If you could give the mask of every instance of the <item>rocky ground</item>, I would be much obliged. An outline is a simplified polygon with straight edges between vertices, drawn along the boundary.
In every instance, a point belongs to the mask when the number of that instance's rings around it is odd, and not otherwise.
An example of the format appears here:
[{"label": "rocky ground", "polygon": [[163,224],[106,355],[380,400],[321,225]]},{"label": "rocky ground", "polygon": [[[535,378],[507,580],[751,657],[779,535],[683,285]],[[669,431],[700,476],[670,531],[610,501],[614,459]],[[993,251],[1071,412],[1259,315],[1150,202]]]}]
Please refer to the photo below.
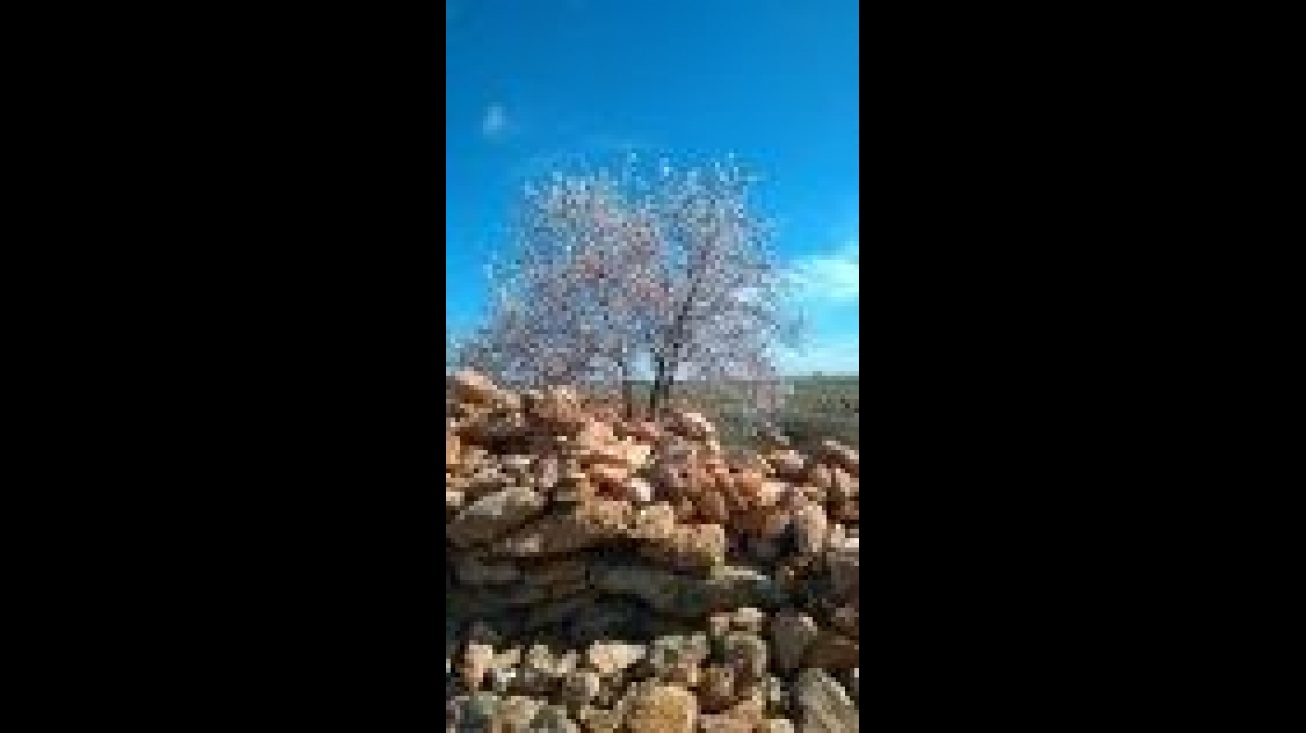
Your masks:
[{"label": "rocky ground", "polygon": [[564,388],[518,394],[499,388],[480,375],[461,371],[450,380],[446,410],[446,676],[448,731],[568,731],[656,733],[779,731],[856,731],[859,690],[859,458],[856,451],[829,440],[807,456],[786,447],[778,435],[747,459],[726,461],[713,425],[696,413],[679,411],[658,423],[628,421]]}]

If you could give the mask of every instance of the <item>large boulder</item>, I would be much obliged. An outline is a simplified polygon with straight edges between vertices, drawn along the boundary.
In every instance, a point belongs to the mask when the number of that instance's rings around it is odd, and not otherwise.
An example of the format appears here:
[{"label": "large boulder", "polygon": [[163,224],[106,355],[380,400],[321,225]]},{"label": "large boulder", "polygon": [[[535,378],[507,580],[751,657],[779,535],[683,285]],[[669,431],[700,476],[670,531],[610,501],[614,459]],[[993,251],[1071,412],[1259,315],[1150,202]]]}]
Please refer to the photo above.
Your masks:
[{"label": "large boulder", "polygon": [[446,539],[456,547],[464,548],[487,543],[500,537],[521,525],[544,510],[545,498],[526,487],[511,487],[482,498],[463,509],[446,525]]}]

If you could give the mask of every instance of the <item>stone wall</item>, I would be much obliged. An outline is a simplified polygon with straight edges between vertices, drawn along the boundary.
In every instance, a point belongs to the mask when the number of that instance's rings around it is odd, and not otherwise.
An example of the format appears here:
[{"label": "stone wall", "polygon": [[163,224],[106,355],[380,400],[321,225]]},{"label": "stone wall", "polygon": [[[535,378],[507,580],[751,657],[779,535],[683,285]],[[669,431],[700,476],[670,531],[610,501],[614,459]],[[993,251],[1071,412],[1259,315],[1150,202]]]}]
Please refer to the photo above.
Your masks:
[{"label": "stone wall", "polygon": [[687,733],[691,731],[856,731],[859,657],[859,455],[829,440],[808,456],[786,448],[778,435],[747,460],[726,461],[712,424],[694,412],[676,412],[660,423],[630,422],[564,388],[517,394],[497,387],[478,373],[460,372],[448,380],[446,439],[446,686],[449,731],[629,731],[635,733]]}]

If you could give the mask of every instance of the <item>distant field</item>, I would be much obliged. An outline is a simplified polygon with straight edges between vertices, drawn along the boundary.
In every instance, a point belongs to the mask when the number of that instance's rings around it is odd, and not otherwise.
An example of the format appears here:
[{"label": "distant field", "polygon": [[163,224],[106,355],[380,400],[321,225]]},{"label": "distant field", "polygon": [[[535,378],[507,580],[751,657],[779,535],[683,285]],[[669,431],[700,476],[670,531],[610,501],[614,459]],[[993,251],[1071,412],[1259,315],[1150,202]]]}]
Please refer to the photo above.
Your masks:
[{"label": "distant field", "polygon": [[758,424],[767,418],[800,448],[812,446],[824,439],[831,438],[859,449],[859,376],[808,376],[786,380],[791,391],[780,411],[768,416],[754,414],[746,401],[724,390],[697,384],[682,385],[677,391],[676,398],[708,413],[717,424],[724,445],[734,448],[745,448],[752,444]]},{"label": "distant field", "polygon": [[803,443],[832,438],[859,449],[860,406],[859,401],[859,376],[846,377],[811,377],[794,381],[794,393],[779,416],[778,423],[782,430],[794,440]]},{"label": "distant field", "polygon": [[[765,422],[775,426],[799,449],[809,449],[825,439],[834,439],[851,447],[860,449],[860,433],[859,375],[849,376],[809,376],[786,379],[788,394],[781,409],[772,414],[760,412],[737,392],[707,385],[691,383],[677,386],[673,401],[703,412],[717,425],[723,446],[732,449],[745,449],[755,445],[758,428]],[[636,384],[636,404],[642,408],[646,403],[649,384]]]}]

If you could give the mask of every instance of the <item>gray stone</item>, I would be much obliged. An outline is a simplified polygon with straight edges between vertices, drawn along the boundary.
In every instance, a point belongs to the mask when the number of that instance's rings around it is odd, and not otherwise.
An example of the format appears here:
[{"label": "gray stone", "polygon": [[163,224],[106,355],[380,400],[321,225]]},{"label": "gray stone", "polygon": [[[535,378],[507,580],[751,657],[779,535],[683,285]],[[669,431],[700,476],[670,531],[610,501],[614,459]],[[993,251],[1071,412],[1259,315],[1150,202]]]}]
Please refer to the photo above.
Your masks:
[{"label": "gray stone", "polygon": [[721,643],[723,655],[727,663],[733,668],[736,678],[744,685],[751,685],[761,681],[765,678],[767,666],[767,645],[761,638],[754,634],[739,632],[732,632],[724,636]]},{"label": "gray stone", "polygon": [[592,587],[603,592],[637,598],[660,612],[681,617],[700,617],[712,612],[748,606],[773,609],[784,602],[786,596],[770,577],[752,569],[726,566],[714,568],[707,577],[695,577],[648,566],[596,564],[590,567],[589,582]]},{"label": "gray stone", "polygon": [[463,548],[483,544],[494,540],[521,526],[544,510],[546,505],[544,497],[528,488],[520,487],[510,487],[479,499],[460,512],[446,527],[446,539],[456,547]]},{"label": "gray stone", "polygon": [[580,728],[568,715],[565,709],[558,706],[550,705],[541,708],[532,721],[528,730],[532,733],[580,733]]},{"label": "gray stone", "polygon": [[771,641],[774,662],[777,669],[783,672],[793,670],[799,667],[808,649],[818,636],[819,630],[816,623],[810,616],[789,610],[776,613],[769,625],[769,636]]},{"label": "gray stone", "polygon": [[795,680],[794,696],[799,715],[799,733],[851,733],[858,730],[859,720],[855,705],[845,689],[826,671],[814,668],[806,668],[799,672]]}]

